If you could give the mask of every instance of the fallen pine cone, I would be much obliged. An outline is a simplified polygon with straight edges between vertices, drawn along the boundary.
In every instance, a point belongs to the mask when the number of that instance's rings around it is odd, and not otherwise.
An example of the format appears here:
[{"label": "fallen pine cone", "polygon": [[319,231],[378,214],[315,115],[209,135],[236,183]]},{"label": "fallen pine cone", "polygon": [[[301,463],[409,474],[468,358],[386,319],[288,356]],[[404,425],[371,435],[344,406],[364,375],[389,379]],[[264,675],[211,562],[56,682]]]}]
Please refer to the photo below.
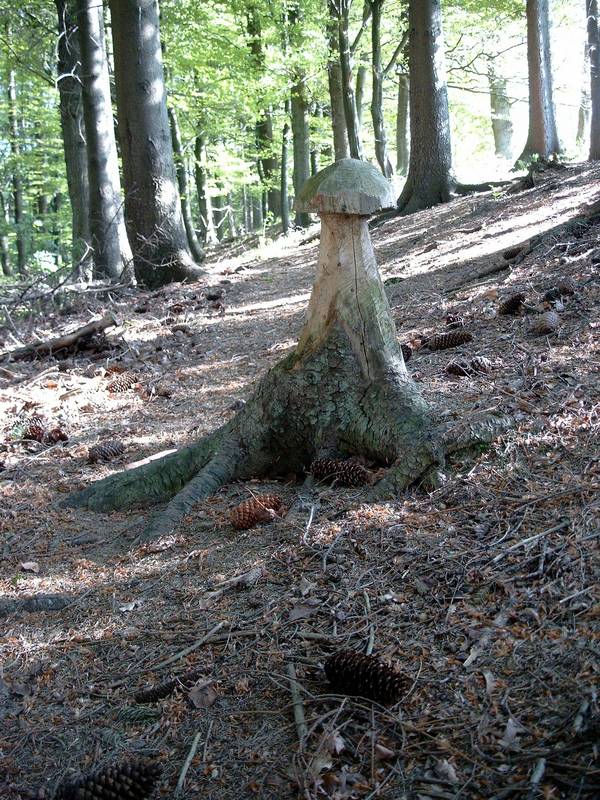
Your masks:
[{"label": "fallen pine cone", "polygon": [[125,452],[125,448],[122,442],[118,441],[114,441],[112,442],[100,443],[93,446],[88,449],[88,459],[89,463],[96,463],[99,461],[110,461],[119,457]]},{"label": "fallen pine cone", "polygon": [[317,481],[334,481],[339,485],[349,487],[355,487],[364,485],[370,483],[371,473],[360,464],[353,460],[331,459],[318,459],[313,461],[310,467],[310,472]]},{"label": "fallen pine cone", "polygon": [[397,701],[401,693],[405,680],[396,670],[374,655],[367,655],[351,650],[341,650],[328,658],[324,665],[325,674],[333,689],[338,693],[364,697],[382,704],[390,704]]},{"label": "fallen pine cone", "polygon": [[459,329],[445,333],[435,335],[426,341],[425,346],[431,351],[439,351],[459,346],[472,341],[473,337],[471,333],[464,330]]},{"label": "fallen pine cone", "polygon": [[446,367],[446,372],[460,377],[469,376],[478,373],[488,373],[492,371],[493,367],[492,362],[488,359],[482,356],[477,356],[469,361],[454,361],[449,363]]},{"label": "fallen pine cone", "polygon": [[554,311],[546,311],[535,320],[532,327],[534,332],[541,335],[554,333],[560,328],[560,316]]},{"label": "fallen pine cone", "polygon": [[154,761],[143,759],[132,759],[132,760],[94,771],[71,782],[64,783],[59,786],[54,796],[54,800],[145,800],[150,797],[154,790],[162,772],[162,767]]},{"label": "fallen pine cone", "polygon": [[60,426],[56,426],[47,431],[44,437],[44,441],[51,444],[55,444],[61,441],[68,441],[68,435],[64,432]]},{"label": "fallen pine cone", "polygon": [[195,669],[187,672],[180,676],[153,685],[139,691],[134,696],[134,701],[139,704],[154,703],[169,696],[176,691],[189,691],[204,673],[201,669]]},{"label": "fallen pine cone", "polygon": [[123,373],[114,378],[107,386],[107,390],[111,393],[122,393],[129,390],[139,382],[139,376],[133,373]]},{"label": "fallen pine cone", "polygon": [[525,293],[519,292],[505,299],[498,307],[498,315],[513,315],[519,313],[525,301]]},{"label": "fallen pine cone", "polygon": [[270,522],[277,516],[281,516],[284,509],[283,500],[277,495],[270,494],[257,496],[243,502],[230,511],[230,521],[233,527],[238,530],[245,530],[250,528],[260,522]]},{"label": "fallen pine cone", "polygon": [[33,416],[23,421],[23,429],[22,438],[39,442],[43,442],[45,436],[47,431],[47,424],[45,420],[38,416]]}]

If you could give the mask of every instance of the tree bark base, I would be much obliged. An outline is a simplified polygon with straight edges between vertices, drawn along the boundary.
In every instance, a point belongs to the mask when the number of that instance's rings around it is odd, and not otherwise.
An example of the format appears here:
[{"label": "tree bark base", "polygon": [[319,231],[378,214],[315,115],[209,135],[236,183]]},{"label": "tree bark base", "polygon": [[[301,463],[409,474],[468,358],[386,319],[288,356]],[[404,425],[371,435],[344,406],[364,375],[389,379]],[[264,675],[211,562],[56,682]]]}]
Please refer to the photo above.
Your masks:
[{"label": "tree bark base", "polygon": [[316,457],[360,455],[387,468],[382,479],[367,491],[370,499],[395,498],[408,485],[443,466],[445,454],[459,439],[465,445],[479,438],[474,429],[461,430],[459,437],[453,437],[433,423],[430,410],[401,364],[387,363],[384,380],[357,379],[360,366],[344,333],[336,326],[320,349],[301,358],[296,351],[269,371],[258,384],[252,397],[236,417],[209,436],[177,452],[125,472],[110,476],[65,499],[62,504],[69,507],[84,507],[101,512],[123,510],[150,503],[168,503],[151,521],[141,537],[148,540],[172,531],[193,506],[230,481],[305,472]]}]

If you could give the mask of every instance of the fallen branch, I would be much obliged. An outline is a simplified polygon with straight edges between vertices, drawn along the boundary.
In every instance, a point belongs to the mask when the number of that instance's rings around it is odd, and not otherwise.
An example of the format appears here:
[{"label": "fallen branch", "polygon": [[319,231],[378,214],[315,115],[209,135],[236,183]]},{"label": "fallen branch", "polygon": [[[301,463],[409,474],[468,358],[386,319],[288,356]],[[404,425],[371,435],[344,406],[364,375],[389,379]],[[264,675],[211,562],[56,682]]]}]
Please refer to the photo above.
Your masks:
[{"label": "fallen branch", "polygon": [[292,699],[294,718],[297,733],[300,745],[300,749],[302,749],[307,734],[307,730],[302,699],[300,693],[299,685],[297,681],[295,667],[293,663],[289,663],[286,668],[286,672],[290,682],[290,691]]},{"label": "fallen branch", "polygon": [[92,321],[70,333],[44,342],[33,343],[24,347],[1,354],[0,358],[7,357],[13,360],[20,360],[42,355],[50,354],[62,350],[71,346],[80,340],[119,324],[112,313],[109,313],[100,319]]}]

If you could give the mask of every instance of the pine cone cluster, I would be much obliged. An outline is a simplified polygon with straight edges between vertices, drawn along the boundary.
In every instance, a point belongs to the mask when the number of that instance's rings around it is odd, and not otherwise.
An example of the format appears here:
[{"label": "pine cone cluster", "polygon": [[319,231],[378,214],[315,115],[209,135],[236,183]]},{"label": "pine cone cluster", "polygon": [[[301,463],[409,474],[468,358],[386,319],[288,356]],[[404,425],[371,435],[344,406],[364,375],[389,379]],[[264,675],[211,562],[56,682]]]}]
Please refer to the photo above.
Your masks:
[{"label": "pine cone cluster", "polygon": [[339,486],[356,487],[369,483],[370,475],[369,471],[360,464],[353,460],[331,459],[318,459],[313,461],[310,468],[310,472],[317,481],[335,481]]},{"label": "pine cone cluster", "polygon": [[107,391],[111,393],[122,393],[128,391],[139,382],[139,376],[134,373],[121,373],[107,384]]},{"label": "pine cone cluster", "polygon": [[281,516],[284,510],[283,499],[277,495],[269,494],[254,497],[241,503],[230,511],[230,521],[233,527],[238,530],[246,530],[261,522],[270,522],[277,516]]},{"label": "pine cone cluster", "polygon": [[194,685],[203,675],[203,671],[199,669],[195,669],[187,672],[181,676],[158,683],[137,692],[134,696],[134,701],[139,704],[150,703],[154,703],[167,697],[176,691],[189,691]]},{"label": "pine cone cluster", "polygon": [[520,292],[510,296],[502,302],[498,307],[498,315],[514,315],[519,313],[525,300],[525,293]]},{"label": "pine cone cluster", "polygon": [[425,346],[431,351],[439,351],[463,345],[471,341],[473,337],[471,333],[464,330],[459,329],[444,333],[435,335],[426,341]]},{"label": "pine cone cluster", "polygon": [[105,768],[83,776],[77,780],[59,786],[53,800],[146,800],[153,792],[162,772],[162,767],[155,762],[144,759],[137,759]]},{"label": "pine cone cluster", "polygon": [[96,463],[99,461],[110,461],[119,457],[125,452],[125,448],[122,442],[118,441],[113,441],[111,442],[99,443],[93,446],[88,449],[88,459],[89,463]]},{"label": "pine cone cluster", "polygon": [[391,704],[398,700],[405,682],[403,677],[392,667],[388,665],[376,656],[370,656],[351,650],[341,650],[328,658],[324,666],[326,676],[333,689],[339,693],[368,698],[382,704]]},{"label": "pine cone cluster", "polygon": [[554,311],[546,311],[536,319],[533,325],[534,332],[538,334],[550,334],[556,332],[560,326],[560,316]]},{"label": "pine cone cluster", "polygon": [[405,363],[409,361],[411,357],[413,352],[412,348],[408,345],[404,343],[403,342],[400,346],[402,352],[403,358]]},{"label": "pine cone cluster", "polygon": [[481,356],[477,356],[469,361],[463,360],[450,362],[446,367],[446,372],[450,374],[462,377],[478,373],[490,373],[493,369],[493,365],[491,361],[485,357]]}]

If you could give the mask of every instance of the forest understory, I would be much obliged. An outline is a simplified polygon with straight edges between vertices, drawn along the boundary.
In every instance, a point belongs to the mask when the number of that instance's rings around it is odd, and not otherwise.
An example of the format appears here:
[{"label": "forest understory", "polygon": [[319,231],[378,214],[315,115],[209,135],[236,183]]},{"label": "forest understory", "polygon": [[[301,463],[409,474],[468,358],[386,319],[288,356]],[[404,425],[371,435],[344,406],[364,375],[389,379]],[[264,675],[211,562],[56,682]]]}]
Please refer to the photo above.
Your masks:
[{"label": "forest understory", "polygon": [[[303,487],[304,475],[288,475],[285,481],[232,483],[194,509],[172,535],[141,544],[138,539],[152,511],[104,514],[59,507],[65,495],[141,460],[194,441],[233,417],[257,378],[293,349],[304,318],[318,250],[318,227],[255,248],[221,245],[209,252],[204,282],[154,291],[56,292],[34,303],[8,290],[1,299],[7,323],[0,330],[1,350],[59,335],[112,311],[118,323],[80,352],[0,363],[0,619],[2,623],[0,690],[0,796],[5,800],[49,799],[64,778],[134,756],[153,757],[164,767],[158,796],[226,800],[237,798],[592,798],[600,796],[599,730],[600,498],[600,285],[600,224],[568,223],[598,198],[600,168],[586,163],[543,173],[532,190],[470,196],[373,228],[373,242],[401,341],[414,349],[407,369],[437,412],[459,420],[484,411],[505,414],[514,424],[488,447],[453,457],[444,485],[432,492],[414,485],[394,502],[366,503],[367,488]],[[406,675],[406,693],[391,707],[332,694],[320,668],[327,656],[344,647],[378,654]],[[228,511],[243,499],[277,492],[293,510],[269,524],[235,532]],[[462,320],[473,341],[439,353],[418,347],[426,337],[447,331],[449,318]],[[197,671],[195,685],[153,702],[135,702],[135,693],[191,670]],[[89,463],[88,448],[107,442],[123,443],[124,453],[110,462]],[[489,358],[492,370],[460,377],[446,372],[448,363]],[[34,442],[24,435],[33,416],[68,440]],[[501,302],[521,291],[526,303],[515,314],[497,315]],[[558,330],[539,334],[540,313],[557,312]],[[136,378],[125,392],[107,390],[123,370]],[[297,697],[291,691],[289,666],[295,666]],[[548,291],[571,282],[570,288],[543,299]],[[541,234],[531,249],[517,246]]]}]

